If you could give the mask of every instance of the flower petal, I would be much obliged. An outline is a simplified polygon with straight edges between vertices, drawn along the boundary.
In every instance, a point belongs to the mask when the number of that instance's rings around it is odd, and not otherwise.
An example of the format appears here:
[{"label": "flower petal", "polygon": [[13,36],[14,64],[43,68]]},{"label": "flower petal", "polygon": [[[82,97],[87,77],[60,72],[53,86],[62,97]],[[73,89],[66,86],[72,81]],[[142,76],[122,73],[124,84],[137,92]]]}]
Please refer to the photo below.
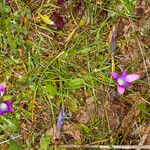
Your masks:
[{"label": "flower petal", "polygon": [[140,78],[140,75],[138,74],[130,74],[132,75],[127,75],[125,79],[126,79],[127,83],[128,81],[129,83],[134,81]]},{"label": "flower petal", "polygon": [[124,93],[125,89],[125,87],[118,86],[117,89],[120,95],[121,94],[122,95]]},{"label": "flower petal", "polygon": [[114,72],[110,72],[110,76],[115,80],[117,81],[117,80],[119,76],[119,74]]},{"label": "flower petal", "polygon": [[1,85],[0,83],[0,94],[2,97],[5,92],[6,90],[6,85],[2,83]]},{"label": "flower petal", "polygon": [[132,85],[130,83],[126,81],[124,87],[130,87]]},{"label": "flower petal", "polygon": [[119,75],[123,78],[125,78],[127,73],[125,72],[127,71],[123,71],[121,75]]},{"label": "flower petal", "polygon": [[4,113],[4,112],[0,110],[0,115],[3,115]]},{"label": "flower petal", "polygon": [[13,109],[11,108],[12,106],[12,101],[10,100],[6,101],[5,104],[7,104],[8,107],[7,112],[13,112]]}]

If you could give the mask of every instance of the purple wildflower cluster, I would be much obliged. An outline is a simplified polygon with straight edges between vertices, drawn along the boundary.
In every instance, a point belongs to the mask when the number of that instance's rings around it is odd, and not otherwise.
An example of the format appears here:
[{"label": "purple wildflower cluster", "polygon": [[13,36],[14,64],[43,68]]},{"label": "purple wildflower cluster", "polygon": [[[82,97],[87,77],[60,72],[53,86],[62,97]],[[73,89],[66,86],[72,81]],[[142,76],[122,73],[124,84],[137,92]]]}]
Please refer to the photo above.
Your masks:
[{"label": "purple wildflower cluster", "polygon": [[[12,101],[10,100],[2,102],[0,104],[0,115],[4,115],[2,114],[13,112],[13,109],[11,108],[12,104]],[[6,90],[6,85],[4,84],[0,84],[0,92],[1,98],[3,96]]]}]

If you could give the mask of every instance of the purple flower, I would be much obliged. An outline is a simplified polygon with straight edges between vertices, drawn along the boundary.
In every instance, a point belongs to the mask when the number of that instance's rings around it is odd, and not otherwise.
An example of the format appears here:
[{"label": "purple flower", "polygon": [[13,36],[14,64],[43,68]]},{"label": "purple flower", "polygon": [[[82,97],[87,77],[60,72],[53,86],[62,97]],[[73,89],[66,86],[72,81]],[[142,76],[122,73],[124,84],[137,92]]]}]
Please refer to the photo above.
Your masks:
[{"label": "purple flower", "polygon": [[52,138],[56,139],[54,140],[59,139],[61,131],[61,130],[63,123],[64,119],[66,116],[64,113],[64,111],[60,111],[57,123],[54,127],[54,137]]},{"label": "purple flower", "polygon": [[2,114],[7,113],[13,112],[13,109],[11,108],[12,102],[13,101],[10,100],[2,102],[0,104],[0,115],[4,115]]},{"label": "purple flower", "polygon": [[60,128],[62,127],[64,119],[66,116],[63,111],[60,111],[57,123],[57,127]]},{"label": "purple flower", "polygon": [[116,43],[115,45],[117,34],[117,30],[114,26],[113,29],[111,41],[111,49],[112,53],[114,53],[116,48]]},{"label": "purple flower", "polygon": [[0,95],[3,96],[6,90],[6,85],[2,83],[1,85],[0,83]]},{"label": "purple flower", "polygon": [[51,19],[53,20],[54,24],[54,26],[56,26],[58,30],[62,30],[64,26],[65,22],[64,24],[64,19],[63,18],[59,13],[55,12],[54,14],[53,12],[53,15]]},{"label": "purple flower", "polygon": [[119,73],[112,72],[110,73],[111,77],[115,80],[118,86],[117,85],[117,89],[119,93],[119,94],[123,94],[125,90],[125,88],[130,87],[130,83],[140,78],[140,75],[138,74],[134,74],[128,75],[127,76],[126,71],[123,71],[121,75],[117,74]]}]

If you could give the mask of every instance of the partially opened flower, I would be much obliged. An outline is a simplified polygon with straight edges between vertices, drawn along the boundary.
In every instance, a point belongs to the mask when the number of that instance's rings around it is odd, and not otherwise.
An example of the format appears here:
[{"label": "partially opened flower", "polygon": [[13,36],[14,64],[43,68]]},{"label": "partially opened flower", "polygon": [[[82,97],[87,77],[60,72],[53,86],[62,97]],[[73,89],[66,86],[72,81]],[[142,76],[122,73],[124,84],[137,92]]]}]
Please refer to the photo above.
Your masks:
[{"label": "partially opened flower", "polygon": [[64,119],[66,116],[63,111],[60,111],[57,123],[57,127],[60,128],[62,127]]},{"label": "partially opened flower", "polygon": [[116,48],[116,42],[117,32],[117,28],[116,30],[115,25],[113,28],[111,42],[111,49],[112,53],[114,53]]},{"label": "partially opened flower", "polygon": [[13,101],[10,100],[2,102],[0,104],[0,115],[4,115],[2,114],[7,113],[13,112],[13,109],[11,108],[12,102]]},{"label": "partially opened flower", "polygon": [[1,85],[0,83],[0,95],[3,96],[6,90],[6,85],[2,83]]},{"label": "partially opened flower", "polygon": [[140,75],[139,74],[135,74],[127,75],[126,71],[123,71],[121,75],[117,74],[119,73],[112,72],[110,73],[111,77],[115,80],[118,86],[117,85],[117,89],[119,93],[119,94],[123,94],[125,90],[125,88],[126,88],[130,87],[130,83],[140,78]]},{"label": "partially opened flower", "polygon": [[59,139],[61,130],[63,123],[63,122],[67,115],[66,116],[63,110],[61,110],[59,114],[58,120],[56,125],[54,127],[54,135],[53,139],[56,139],[54,140]]}]

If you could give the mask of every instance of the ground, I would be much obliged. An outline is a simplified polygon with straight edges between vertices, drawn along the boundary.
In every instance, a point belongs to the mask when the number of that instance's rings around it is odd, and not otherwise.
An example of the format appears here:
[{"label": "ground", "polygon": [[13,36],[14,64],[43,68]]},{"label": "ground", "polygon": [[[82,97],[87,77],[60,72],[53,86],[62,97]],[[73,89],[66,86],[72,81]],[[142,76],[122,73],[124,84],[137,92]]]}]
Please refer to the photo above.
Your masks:
[{"label": "ground", "polygon": [[[0,98],[0,102],[12,99],[12,107],[14,111],[0,116],[0,141],[1,149],[17,149],[34,150],[38,149],[43,150],[57,148],[61,145],[70,145],[68,144],[83,145],[150,145],[149,141],[150,133],[149,114],[150,98],[150,79],[149,75],[150,71],[150,36],[149,32],[150,24],[150,5],[149,1],[143,0],[116,0],[112,1],[96,0],[95,1],[89,0],[85,1],[81,0],[1,0],[0,4],[0,82],[6,84],[7,88],[4,96]],[[120,95],[117,90],[117,85],[110,75],[112,71],[121,74],[125,69],[128,74],[136,73],[142,76],[132,83],[130,88],[126,88],[124,94]],[[63,111],[67,114],[60,129],[56,126],[59,115]],[[118,34],[113,41],[114,31]],[[111,48],[114,43],[115,45],[114,49]]]}]

